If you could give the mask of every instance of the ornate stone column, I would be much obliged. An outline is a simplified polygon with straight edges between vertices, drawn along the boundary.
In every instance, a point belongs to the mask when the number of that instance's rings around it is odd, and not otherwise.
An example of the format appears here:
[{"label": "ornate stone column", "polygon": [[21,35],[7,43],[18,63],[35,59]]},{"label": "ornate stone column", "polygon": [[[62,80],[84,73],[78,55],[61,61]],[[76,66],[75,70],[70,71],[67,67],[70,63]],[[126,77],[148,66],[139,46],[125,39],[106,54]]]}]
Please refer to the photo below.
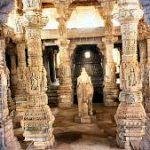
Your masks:
[{"label": "ornate stone column", "polygon": [[59,67],[59,78],[60,82],[59,91],[59,107],[71,107],[73,102],[72,97],[73,88],[72,86],[71,69],[71,63],[69,52],[69,46],[70,42],[67,38],[67,20],[69,17],[71,13],[68,12],[68,5],[64,3],[56,5],[57,10],[59,15],[57,19],[59,23],[59,38],[57,42],[57,43],[59,47],[60,64]]},{"label": "ornate stone column", "polygon": [[118,105],[117,101],[119,93],[119,90],[117,86],[116,79],[116,67],[115,63],[113,59],[113,54],[114,44],[117,40],[117,37],[114,36],[114,29],[112,21],[112,12],[114,4],[114,1],[110,2],[102,1],[100,8],[99,6],[98,8],[100,15],[103,17],[105,26],[104,28],[105,34],[105,36],[102,40],[104,47],[104,87],[103,91],[104,95],[104,102],[105,106],[116,106]]},{"label": "ornate stone column", "polygon": [[150,39],[149,37],[146,41],[148,42],[146,42],[147,44],[147,58],[145,68],[145,72],[144,81],[145,81],[143,85],[143,86],[145,90],[144,92],[145,96],[145,106],[146,112],[149,118],[150,118]]},{"label": "ornate stone column", "polygon": [[57,58],[57,54],[56,50],[53,50],[53,68],[54,74],[53,72],[54,76],[54,81],[55,85],[57,82],[57,78],[56,74],[57,72],[56,71],[57,65],[57,61],[56,56]]},{"label": "ornate stone column", "polygon": [[34,143],[33,147],[30,149],[50,149],[50,147],[54,144],[53,127],[54,117],[48,105],[47,106],[48,101],[47,94],[46,96],[47,86],[46,71],[43,65],[42,51],[41,34],[42,27],[46,24],[47,20],[45,20],[47,19],[42,17],[41,4],[41,0],[23,0],[24,12],[26,39],[28,51],[28,65],[26,75],[26,79],[28,82],[26,87],[27,91],[27,108],[25,112],[22,124],[24,131],[24,136],[26,141],[33,141]]},{"label": "ornate stone column", "polygon": [[105,61],[105,65],[104,63],[105,68],[104,75],[104,90],[103,88],[104,96],[104,102],[105,106],[116,106],[118,105],[117,101],[119,94],[119,92],[116,81],[116,67],[115,63],[113,59],[113,55],[114,43],[116,40],[114,37],[110,36],[108,37],[106,36],[103,40],[105,47],[104,55]]},{"label": "ornate stone column", "polygon": [[17,82],[16,74],[17,72],[17,68],[16,59],[17,61],[15,50],[15,45],[11,44],[8,46],[10,53],[10,60],[11,64],[10,73],[10,79],[11,85],[12,97],[15,97]]},{"label": "ornate stone column", "polygon": [[5,39],[2,37],[0,37],[0,137],[2,146],[1,149],[14,150],[20,150],[21,148],[19,143],[14,135],[13,128],[12,120],[9,115],[8,105],[7,98],[9,82],[8,77],[9,79],[9,72],[7,66],[6,68],[5,55]]},{"label": "ornate stone column", "polygon": [[137,28],[139,20],[140,19],[142,18],[143,13],[141,9],[140,8],[139,1],[137,0],[119,0],[119,17],[121,24],[122,41],[123,45],[123,50],[121,66],[121,88],[122,90],[119,97],[120,103],[120,104],[115,115],[115,119],[117,124],[117,142],[120,147],[127,149],[131,149],[131,145],[135,143],[138,144],[141,140],[143,136],[145,133],[145,128],[146,114],[144,108],[142,104],[142,99],[143,99],[141,90],[142,88],[141,76],[139,64],[137,60],[137,38],[138,32]]},{"label": "ornate stone column", "polygon": [[25,42],[22,38],[22,40],[18,40],[16,41],[17,43],[16,48],[18,57],[18,61],[17,74],[16,74],[18,82],[17,80],[17,83],[15,96],[16,106],[16,121],[19,121],[20,122],[24,114],[25,109],[27,104],[26,103],[27,99],[26,98],[27,94],[26,93],[26,87],[27,83],[26,78],[26,64],[25,47]]},{"label": "ornate stone column", "polygon": [[71,67],[70,58],[68,50],[69,44],[69,40],[62,40],[64,41],[59,41],[59,54],[60,58],[59,71],[59,80],[60,84],[58,89],[59,91],[58,90],[59,98],[59,107],[71,107],[73,102],[72,95],[73,89],[72,84],[71,71]]}]

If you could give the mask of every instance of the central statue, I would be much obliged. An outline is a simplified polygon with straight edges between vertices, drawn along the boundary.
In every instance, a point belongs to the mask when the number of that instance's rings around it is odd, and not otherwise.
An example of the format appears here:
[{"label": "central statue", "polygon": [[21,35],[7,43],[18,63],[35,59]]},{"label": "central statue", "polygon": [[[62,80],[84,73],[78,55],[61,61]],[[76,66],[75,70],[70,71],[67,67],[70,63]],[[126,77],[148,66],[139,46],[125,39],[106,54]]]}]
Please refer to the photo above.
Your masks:
[{"label": "central statue", "polygon": [[93,93],[94,89],[93,91],[93,86],[91,80],[91,78],[87,73],[85,69],[86,68],[82,68],[81,74],[77,79],[77,91],[78,107],[78,116],[75,117],[75,122],[84,123],[91,123],[93,118],[93,112],[92,103]]}]

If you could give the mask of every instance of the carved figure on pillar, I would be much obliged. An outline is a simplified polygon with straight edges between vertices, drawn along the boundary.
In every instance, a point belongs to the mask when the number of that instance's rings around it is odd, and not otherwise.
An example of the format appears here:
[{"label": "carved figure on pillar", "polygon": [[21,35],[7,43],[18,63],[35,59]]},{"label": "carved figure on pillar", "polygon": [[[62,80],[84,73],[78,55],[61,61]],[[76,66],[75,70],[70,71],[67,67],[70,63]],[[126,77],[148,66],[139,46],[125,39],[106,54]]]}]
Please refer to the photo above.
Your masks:
[{"label": "carved figure on pillar", "polygon": [[93,108],[92,104],[93,94],[94,91],[93,86],[91,81],[91,77],[89,76],[88,75],[85,69],[86,68],[82,68],[82,71],[80,76],[78,77],[77,82],[77,91],[78,107],[78,116],[75,117],[75,122],[84,123],[92,123],[93,119],[94,119],[93,114]]}]

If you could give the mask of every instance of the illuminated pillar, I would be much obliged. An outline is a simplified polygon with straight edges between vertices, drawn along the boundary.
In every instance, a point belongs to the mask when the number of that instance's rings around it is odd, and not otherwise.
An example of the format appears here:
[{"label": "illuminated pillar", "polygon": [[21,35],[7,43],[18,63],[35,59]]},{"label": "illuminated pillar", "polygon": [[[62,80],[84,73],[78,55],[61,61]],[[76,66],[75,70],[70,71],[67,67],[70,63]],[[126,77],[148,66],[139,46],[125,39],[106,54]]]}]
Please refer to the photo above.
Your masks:
[{"label": "illuminated pillar", "polygon": [[9,116],[8,101],[7,101],[9,80],[8,81],[9,74],[8,67],[7,69],[5,58],[5,40],[2,36],[0,39],[0,137],[1,143],[0,147],[1,149],[14,150],[20,150],[21,148],[19,143],[14,135],[12,120],[10,116]]},{"label": "illuminated pillar", "polygon": [[20,122],[23,117],[24,112],[26,108],[27,95],[26,94],[26,87],[27,83],[26,78],[26,63],[25,46],[25,42],[22,38],[22,40],[17,40],[16,43],[17,43],[16,47],[18,59],[18,61],[17,74],[16,74],[18,82],[17,80],[17,83],[15,96],[16,106],[16,119],[18,120],[15,120]]},{"label": "illuminated pillar", "polygon": [[104,56],[105,54],[105,63],[104,68],[105,66],[104,77],[104,90],[103,88],[104,94],[104,102],[105,106],[116,106],[118,105],[117,101],[119,94],[119,92],[116,81],[116,66],[114,61],[113,58],[114,41],[115,39],[114,37],[110,38],[106,38],[108,37],[104,38],[103,40],[105,47]]},{"label": "illuminated pillar", "polygon": [[118,107],[117,111],[115,115],[115,119],[117,124],[117,141],[118,145],[122,148],[129,149],[131,149],[131,145],[136,142],[136,144],[140,143],[141,140],[145,133],[145,128],[146,114],[143,106],[142,103],[143,98],[141,90],[142,88],[141,76],[139,64],[137,60],[137,38],[138,32],[137,28],[139,21],[142,17],[143,13],[141,9],[140,10],[140,5],[138,0],[119,0],[119,17],[121,24],[122,41],[123,45],[122,59],[121,66],[121,90],[122,90],[119,97],[120,103]]},{"label": "illuminated pillar", "polygon": [[59,78],[60,84],[58,89],[59,101],[59,107],[71,107],[73,102],[73,95],[72,97],[73,91],[72,83],[71,70],[71,61],[69,53],[69,48],[70,42],[67,38],[67,20],[71,14],[71,12],[68,12],[69,8],[62,2],[62,4],[56,5],[57,10],[59,15],[57,19],[59,23],[59,38],[57,42],[57,43],[59,47],[59,57],[60,61],[59,68]]},{"label": "illuminated pillar", "polygon": [[22,124],[24,131],[23,137],[24,136],[26,141],[33,141],[33,147],[30,148],[33,149],[50,149],[52,145],[53,147],[54,142],[53,127],[54,117],[51,111],[51,110],[47,104],[48,102],[48,98],[46,94],[47,88],[46,70],[45,69],[43,65],[42,50],[41,35],[41,31],[43,27],[46,23],[47,22],[46,18],[42,18],[41,3],[42,5],[41,0],[34,0],[26,1],[28,0],[23,0],[25,22],[26,39],[28,51],[28,65],[26,73],[27,87],[26,85],[27,93],[27,108],[25,112]]}]

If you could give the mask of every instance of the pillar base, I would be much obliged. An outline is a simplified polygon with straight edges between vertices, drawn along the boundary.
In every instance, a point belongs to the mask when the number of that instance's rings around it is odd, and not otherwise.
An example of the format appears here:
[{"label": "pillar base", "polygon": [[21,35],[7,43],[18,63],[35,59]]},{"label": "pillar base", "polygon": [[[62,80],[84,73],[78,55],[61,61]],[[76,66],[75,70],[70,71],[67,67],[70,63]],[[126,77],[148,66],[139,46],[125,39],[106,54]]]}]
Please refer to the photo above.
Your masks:
[{"label": "pillar base", "polygon": [[5,145],[3,145],[4,148],[8,150],[21,150],[21,147],[19,142],[15,136],[14,135],[13,126],[12,121],[8,116],[7,120],[8,119],[4,124],[4,139]]},{"label": "pillar base", "polygon": [[64,85],[60,85],[58,89],[58,94],[59,102],[58,106],[61,108],[71,108],[73,103],[72,102],[72,86],[68,85],[69,86]]},{"label": "pillar base", "polygon": [[142,104],[143,103],[136,103],[130,104],[125,102],[121,102],[118,107],[117,111],[115,115],[115,119],[117,124],[117,141],[118,145],[120,148],[131,149],[131,145],[134,143],[138,144],[139,143],[141,142],[143,135],[144,137],[145,132],[145,128],[146,116],[144,108]]},{"label": "pillar base", "polygon": [[82,116],[84,117],[75,116],[74,121],[77,123],[86,124],[90,124],[94,122],[96,120],[96,116]]},{"label": "pillar base", "polygon": [[[118,106],[119,102],[118,98],[119,96],[119,91],[116,86],[115,88],[113,87],[105,87],[104,92],[104,105],[107,106]],[[118,103],[117,101],[118,99]]]},{"label": "pillar base", "polygon": [[53,146],[54,141],[53,130],[54,117],[49,107],[50,106],[44,105],[46,106],[42,105],[44,106],[37,106],[31,107],[30,105],[26,111],[24,116],[24,120],[22,120],[22,125],[24,129],[24,131],[23,136],[25,137],[25,141],[33,141],[34,143],[33,142],[34,147],[39,147],[41,150],[41,146],[42,148],[49,147]]},{"label": "pillar base", "polygon": [[52,149],[52,147],[53,147],[55,143],[55,139],[53,135],[53,137],[47,141],[41,142],[43,141],[39,142],[35,142],[28,147],[27,149],[32,150],[41,150],[48,149]]},{"label": "pillar base", "polygon": [[117,102],[112,101],[112,99],[110,100],[108,100],[104,102],[104,105],[108,107],[114,106],[118,106],[120,104]]},{"label": "pillar base", "polygon": [[64,102],[65,103],[61,102],[60,102],[58,106],[60,107],[58,108],[71,108],[73,104],[69,102],[68,103]]}]

